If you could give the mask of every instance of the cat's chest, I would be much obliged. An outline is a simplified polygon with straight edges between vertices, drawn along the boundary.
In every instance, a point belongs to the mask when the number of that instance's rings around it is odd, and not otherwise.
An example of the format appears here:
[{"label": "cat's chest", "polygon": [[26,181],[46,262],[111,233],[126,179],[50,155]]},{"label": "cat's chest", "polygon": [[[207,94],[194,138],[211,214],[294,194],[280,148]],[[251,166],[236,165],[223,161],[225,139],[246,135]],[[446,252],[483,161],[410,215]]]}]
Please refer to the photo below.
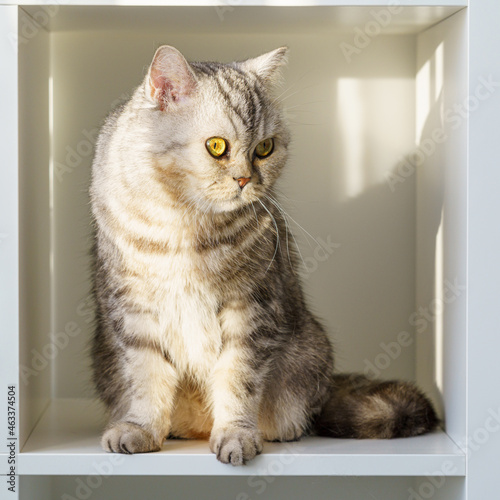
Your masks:
[{"label": "cat's chest", "polygon": [[178,254],[154,259],[148,263],[147,272],[137,278],[138,285],[144,292],[142,299],[157,312],[158,330],[153,333],[182,373],[188,371],[201,377],[206,377],[213,367],[220,353],[222,342],[222,330],[218,315],[220,300],[213,283],[209,281],[197,262],[189,255]]},{"label": "cat's chest", "polygon": [[165,294],[163,303],[159,309],[160,313],[160,333],[162,340],[175,364],[184,371],[190,371],[201,375],[210,373],[220,353],[222,342],[222,330],[217,315],[217,304],[213,296],[206,290],[199,286],[193,287],[192,285],[187,288],[180,286],[176,288],[170,288]]}]

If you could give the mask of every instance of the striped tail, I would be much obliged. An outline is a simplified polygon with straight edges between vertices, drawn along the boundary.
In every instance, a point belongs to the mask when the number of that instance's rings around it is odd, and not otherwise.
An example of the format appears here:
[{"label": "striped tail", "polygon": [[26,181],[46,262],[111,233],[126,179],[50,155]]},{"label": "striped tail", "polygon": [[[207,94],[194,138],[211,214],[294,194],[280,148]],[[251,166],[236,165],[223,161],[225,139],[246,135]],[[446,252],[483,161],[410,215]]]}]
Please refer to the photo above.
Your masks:
[{"label": "striped tail", "polygon": [[331,396],[316,419],[315,424],[315,430],[318,435],[340,438],[357,438],[388,439],[392,438],[417,436],[434,430],[439,425],[439,420],[430,400],[412,383],[397,381],[382,381],[372,380],[362,375],[334,375]]}]

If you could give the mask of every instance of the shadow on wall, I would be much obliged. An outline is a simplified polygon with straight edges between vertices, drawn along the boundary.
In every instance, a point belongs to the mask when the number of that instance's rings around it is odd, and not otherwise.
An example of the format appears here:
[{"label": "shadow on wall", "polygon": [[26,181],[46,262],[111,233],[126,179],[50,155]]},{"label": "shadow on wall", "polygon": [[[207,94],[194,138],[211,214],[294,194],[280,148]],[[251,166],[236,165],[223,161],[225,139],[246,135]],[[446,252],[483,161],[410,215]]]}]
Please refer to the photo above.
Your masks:
[{"label": "shadow on wall", "polygon": [[[340,245],[330,260],[309,276],[306,285],[313,308],[323,319],[330,332],[335,332],[334,338],[337,354],[337,370],[342,371],[363,371],[380,353],[384,354],[383,346],[395,341],[401,331],[414,331],[408,320],[415,308],[415,178],[410,178],[393,192],[386,183],[387,166],[392,165],[415,145],[415,37],[379,37],[351,66],[338,60],[316,61],[314,71],[317,86],[294,97],[305,105],[327,95],[322,104],[310,109],[314,126],[293,125],[294,146],[292,160],[281,188],[292,198],[290,212],[314,237],[329,238]],[[379,371],[381,377],[413,379],[415,375],[415,346],[412,342]],[[302,243],[301,250],[307,254],[308,244]]]},{"label": "shadow on wall", "polygon": [[[333,146],[323,123],[316,126],[313,133],[324,134],[323,145],[330,153],[309,161],[315,164],[295,180],[295,196],[314,201],[299,219],[313,235],[334,233],[333,238],[340,246],[332,265],[324,266],[307,280],[307,287],[313,298],[314,309],[324,317],[329,325],[339,325],[336,343],[338,348],[337,367],[340,371],[362,371],[384,378],[416,378],[433,399],[442,416],[444,412],[442,396],[446,378],[443,366],[447,332],[451,331],[448,308],[465,294],[460,264],[446,262],[454,237],[447,238],[447,232],[453,232],[453,224],[457,224],[454,202],[445,204],[445,194],[450,199],[463,195],[454,179],[453,150],[462,149],[463,119],[452,113],[452,97],[445,94],[444,79],[454,61],[446,61],[444,42],[439,39],[434,43],[417,71],[416,89],[401,82],[407,74],[389,78],[371,73],[370,78],[336,78],[332,86],[338,97],[333,127],[337,140]],[[412,125],[407,125],[415,104],[415,91],[417,96],[417,109]],[[295,157],[293,162],[307,165],[307,158]],[[304,203],[295,201],[299,213]],[[412,92],[413,98],[409,103],[405,100]]]}]

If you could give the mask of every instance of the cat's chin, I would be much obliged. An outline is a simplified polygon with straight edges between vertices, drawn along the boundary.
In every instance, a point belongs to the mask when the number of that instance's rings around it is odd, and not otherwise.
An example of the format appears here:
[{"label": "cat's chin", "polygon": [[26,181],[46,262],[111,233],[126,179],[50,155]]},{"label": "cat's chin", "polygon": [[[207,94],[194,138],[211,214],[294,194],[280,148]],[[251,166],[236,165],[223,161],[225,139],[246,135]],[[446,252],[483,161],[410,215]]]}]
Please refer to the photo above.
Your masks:
[{"label": "cat's chin", "polygon": [[245,206],[250,204],[252,202],[243,200],[239,197],[232,200],[222,201],[212,204],[212,211],[215,213],[230,213],[242,208]]},{"label": "cat's chin", "polygon": [[237,196],[229,200],[217,200],[216,202],[212,202],[209,210],[213,213],[221,214],[224,213],[230,213],[238,210],[250,205],[254,202],[258,202],[258,198],[253,199],[251,200],[242,198],[241,196]]}]

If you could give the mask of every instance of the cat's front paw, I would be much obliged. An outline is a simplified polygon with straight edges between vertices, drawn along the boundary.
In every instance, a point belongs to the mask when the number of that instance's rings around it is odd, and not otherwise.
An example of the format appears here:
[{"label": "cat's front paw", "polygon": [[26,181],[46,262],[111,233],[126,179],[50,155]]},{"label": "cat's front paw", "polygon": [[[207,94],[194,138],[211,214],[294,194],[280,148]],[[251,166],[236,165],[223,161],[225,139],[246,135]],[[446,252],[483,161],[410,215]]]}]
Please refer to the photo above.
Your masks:
[{"label": "cat's front paw", "polygon": [[212,452],[216,454],[218,460],[223,463],[235,465],[242,465],[262,452],[263,444],[262,436],[258,430],[235,427],[224,427],[226,428],[213,429],[210,440],[210,448]]},{"label": "cat's front paw", "polygon": [[119,422],[114,424],[104,432],[101,440],[101,444],[104,450],[108,452],[131,454],[138,453],[154,452],[160,450],[160,445],[150,432],[133,423],[123,422]]}]

